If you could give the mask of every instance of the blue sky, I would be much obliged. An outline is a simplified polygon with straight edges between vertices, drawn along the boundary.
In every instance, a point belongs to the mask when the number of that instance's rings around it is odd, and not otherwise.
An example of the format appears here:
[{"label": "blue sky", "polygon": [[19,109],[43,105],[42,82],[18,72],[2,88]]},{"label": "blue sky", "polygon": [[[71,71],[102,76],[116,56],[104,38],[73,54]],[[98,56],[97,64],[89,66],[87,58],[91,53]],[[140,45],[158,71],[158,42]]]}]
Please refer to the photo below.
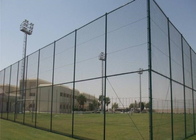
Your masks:
[{"label": "blue sky", "polygon": [[[1,0],[1,10],[0,37],[1,41],[0,46],[0,70],[14,63],[22,58],[23,38],[23,33],[19,29],[20,25],[24,19],[27,19],[35,24],[33,34],[30,36],[28,36],[28,42],[27,55],[41,48],[59,38],[76,29],[107,12],[108,12],[130,1],[131,0],[74,0],[70,1],[66,0],[55,0],[57,1],[47,0],[34,1],[26,0]],[[196,27],[195,29],[196,21],[196,0],[183,1],[185,0],[156,0],[160,6],[173,23],[179,30],[195,51],[196,51]]]},{"label": "blue sky", "polygon": [[[131,0],[70,0],[72,1],[64,0],[55,0],[57,1],[47,0],[34,1],[26,0],[0,0],[0,7],[1,11],[0,18],[1,22],[0,23],[0,69],[2,69],[14,63],[22,58],[23,38],[23,33],[19,29],[20,25],[24,19],[27,19],[35,24],[33,34],[30,36],[28,36],[28,42],[27,55],[43,47],[57,39],[78,28],[96,18],[130,1]],[[184,1],[186,0],[156,0],[160,6],[173,23],[179,30],[195,51],[196,51],[196,27],[195,29],[196,21],[196,1],[194,0]]]}]

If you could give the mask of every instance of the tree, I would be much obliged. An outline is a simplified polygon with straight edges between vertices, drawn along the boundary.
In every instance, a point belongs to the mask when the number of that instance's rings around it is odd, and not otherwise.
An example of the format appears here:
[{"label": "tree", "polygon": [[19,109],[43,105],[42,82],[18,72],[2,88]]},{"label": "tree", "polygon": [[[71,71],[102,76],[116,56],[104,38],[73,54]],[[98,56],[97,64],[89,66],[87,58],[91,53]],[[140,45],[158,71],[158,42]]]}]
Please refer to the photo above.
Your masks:
[{"label": "tree", "polygon": [[110,103],[110,98],[108,97],[105,98],[105,103],[107,107],[107,111],[108,110],[108,106]]},{"label": "tree", "polygon": [[132,102],[129,106],[129,109],[136,107],[135,106],[134,102],[133,104]]},{"label": "tree", "polygon": [[101,108],[103,104],[102,102],[104,101],[104,96],[100,95],[99,94],[99,99],[97,100],[99,100],[101,104]]},{"label": "tree", "polygon": [[84,95],[80,94],[77,98],[77,100],[80,106],[80,108],[84,109],[84,104],[86,101],[86,97]]},{"label": "tree", "polygon": [[98,108],[100,104],[97,100],[93,100],[93,102],[92,103],[94,112],[96,113],[97,109]]},{"label": "tree", "polygon": [[135,103],[134,107],[137,108],[139,107],[137,101],[135,99]]},{"label": "tree", "polygon": [[98,101],[97,100],[93,100],[93,103],[92,103],[94,107],[98,107]]},{"label": "tree", "polygon": [[[101,103],[102,105],[102,102],[104,100],[104,96],[100,95],[99,94],[99,99],[98,99]],[[102,101],[102,96],[103,98],[103,99]]]},{"label": "tree", "polygon": [[112,104],[112,109],[117,109],[118,107],[118,103],[114,102],[116,103]]},{"label": "tree", "polygon": [[99,108],[101,104],[100,103],[99,101],[98,103],[98,108]]},{"label": "tree", "polygon": [[145,110],[144,109],[144,102],[140,102],[142,103],[139,103],[139,107],[141,107],[141,111]]},{"label": "tree", "polygon": [[92,103],[89,103],[89,111],[93,111],[94,109],[94,107]]},{"label": "tree", "polygon": [[148,108],[149,110],[149,103],[150,102],[146,103],[145,108],[146,106],[146,110]]}]

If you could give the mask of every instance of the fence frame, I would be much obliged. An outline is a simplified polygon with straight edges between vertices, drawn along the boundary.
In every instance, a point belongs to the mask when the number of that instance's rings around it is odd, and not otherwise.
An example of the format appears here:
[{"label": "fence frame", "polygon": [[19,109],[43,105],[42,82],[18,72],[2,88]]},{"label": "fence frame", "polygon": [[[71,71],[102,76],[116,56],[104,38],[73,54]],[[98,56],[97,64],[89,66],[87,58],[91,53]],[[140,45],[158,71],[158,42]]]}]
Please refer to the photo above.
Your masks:
[{"label": "fence frame", "polygon": [[[148,72],[148,78],[149,108],[149,140],[154,140],[153,127],[153,77],[153,72],[164,78],[169,80],[170,96],[170,103],[168,103],[172,106],[168,109],[171,109],[171,139],[174,140],[174,114],[173,81],[183,87],[183,98],[184,104],[183,102],[184,112],[183,114],[184,118],[184,138],[191,136],[187,134],[187,111],[186,88],[191,90],[192,105],[193,129],[194,134],[196,134],[196,129],[195,104],[195,99],[194,99],[196,95],[194,95],[196,91],[194,87],[194,80],[193,54],[196,55],[194,51],[186,41],[182,34],[180,33],[161,9],[158,5],[155,0],[146,0],[147,12],[147,26],[146,24],[147,32],[147,47],[146,47],[148,55],[148,69],[142,70]],[[115,74],[111,75],[107,75],[107,71],[108,71],[107,67],[108,43],[108,14],[109,14],[135,1],[134,0],[110,12],[105,14],[83,26],[70,33],[74,34],[73,60],[73,78],[72,76],[73,81],[68,83],[72,84],[73,87],[72,98],[70,97],[72,101],[72,108],[71,113],[72,117],[71,128],[71,137],[78,138],[78,137],[74,135],[75,115],[74,111],[75,107],[76,82],[86,81],[91,80],[102,78],[104,82],[104,105],[103,110],[104,108],[103,125],[103,140],[107,139],[106,138],[106,104],[105,100],[107,89],[107,78],[114,76],[133,73],[137,73],[137,71],[131,71],[131,72]],[[77,48],[78,30],[85,26],[90,24],[100,18],[104,18],[104,46],[105,60],[104,75],[101,77],[97,77],[88,79],[80,80],[76,80]],[[167,20],[167,30],[168,34],[167,38],[168,42],[169,66],[169,77],[153,69],[152,47],[152,31],[151,26],[152,28],[151,19],[151,3],[153,2],[163,14]],[[15,101],[17,103],[19,91],[22,92],[22,98],[23,102],[21,107],[23,113],[22,124],[27,125],[25,122],[26,95],[27,91],[27,80],[29,55],[20,61],[16,62],[17,66],[16,86],[15,90],[16,94]],[[170,24],[179,32],[180,36],[181,48],[181,54],[182,60],[182,83],[178,82],[177,80],[173,79],[172,70],[172,61],[171,42],[171,38],[170,36],[171,32],[170,28]],[[59,84],[55,84],[55,62],[56,42],[62,38],[60,38],[49,45],[53,45],[52,68],[51,96],[50,117],[50,123],[49,132],[59,133],[53,130],[53,110],[54,86]],[[12,65],[0,71],[2,74],[2,83],[3,95],[5,90],[6,80],[7,68],[9,68],[9,78],[8,99],[7,109],[6,111],[8,117],[4,118],[2,113],[4,108],[3,103],[5,94],[2,96],[1,103],[1,119],[9,120],[10,94],[11,90],[12,70]],[[39,49],[37,53],[38,53],[37,67],[36,78],[36,89],[35,87],[36,92],[35,109],[35,118],[34,127],[37,128],[44,129],[37,126],[38,97],[39,88],[40,68],[40,55],[41,49]],[[185,47],[183,42],[187,43],[190,51],[190,62],[191,82],[191,86],[186,86],[185,61]],[[19,71],[20,62],[24,61],[24,69],[22,81],[22,87],[18,85],[21,84],[19,76],[20,70]],[[15,112],[13,121],[17,122],[16,118],[17,110],[17,106],[15,103]],[[113,103],[113,96],[112,101]]]}]

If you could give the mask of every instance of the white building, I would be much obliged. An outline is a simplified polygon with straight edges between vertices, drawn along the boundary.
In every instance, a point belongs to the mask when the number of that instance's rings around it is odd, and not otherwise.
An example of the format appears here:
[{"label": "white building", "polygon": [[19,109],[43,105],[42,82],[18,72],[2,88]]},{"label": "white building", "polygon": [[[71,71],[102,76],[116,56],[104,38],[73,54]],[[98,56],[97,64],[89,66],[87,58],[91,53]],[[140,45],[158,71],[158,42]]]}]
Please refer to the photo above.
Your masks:
[{"label": "white building", "polygon": [[[9,105],[9,111],[14,111],[15,109],[15,105],[17,105],[17,112],[21,112],[22,108],[22,103],[25,103],[25,111],[29,112],[34,111],[36,110],[36,99],[37,97],[37,112],[44,113],[51,112],[51,104],[53,101],[53,105],[52,107],[53,113],[71,113],[73,108],[73,89],[63,85],[54,85],[53,88],[53,98],[51,98],[52,96],[52,85],[50,82],[43,80],[39,79],[39,83],[37,88],[37,79],[29,79],[25,80],[26,89],[24,93],[23,94],[23,100],[22,98],[22,94],[23,93],[18,90],[23,88],[18,88],[17,99],[16,98],[16,86],[9,85],[5,85],[4,88],[1,84],[0,87],[0,108],[2,104],[4,109],[0,112],[7,112],[8,108],[8,103]],[[96,97],[86,93],[81,93],[77,90],[75,90],[75,94],[74,103],[75,108],[78,108],[79,104],[78,105],[77,99],[78,95],[82,94],[85,96],[87,101],[84,105],[84,109],[88,110],[89,108],[89,103],[93,103],[93,100],[98,100]],[[20,86],[22,86],[22,81],[20,81]],[[11,93],[8,92],[11,91],[15,91]],[[8,95],[9,97],[9,104],[8,101]],[[3,100],[3,105],[2,103]]]}]

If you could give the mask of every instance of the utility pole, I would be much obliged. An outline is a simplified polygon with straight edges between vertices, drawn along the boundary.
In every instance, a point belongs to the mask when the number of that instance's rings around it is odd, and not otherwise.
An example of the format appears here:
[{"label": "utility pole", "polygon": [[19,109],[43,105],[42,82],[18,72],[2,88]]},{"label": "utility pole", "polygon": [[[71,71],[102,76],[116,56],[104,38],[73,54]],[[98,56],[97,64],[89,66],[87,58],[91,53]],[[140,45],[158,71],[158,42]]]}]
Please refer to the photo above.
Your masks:
[{"label": "utility pole", "polygon": [[143,73],[143,69],[141,68],[140,67],[138,72],[139,76],[139,81],[140,95],[140,113],[142,113],[142,103],[141,100],[142,102],[141,95],[141,76]]},{"label": "utility pole", "polygon": [[102,62],[102,70],[101,68],[102,74],[102,84],[101,89],[102,87],[101,91],[102,89],[102,96],[101,107],[101,111],[103,115],[103,107],[104,103],[103,105],[104,99],[103,93],[104,91],[104,83],[103,79],[104,81],[103,77],[104,73],[103,69],[104,65],[103,67],[105,59],[105,55],[104,52],[101,52],[99,56],[99,60],[103,61]]},{"label": "utility pole", "polygon": [[23,112],[23,100],[25,93],[25,72],[26,56],[27,40],[27,35],[31,35],[33,31],[34,24],[32,23],[29,24],[29,21],[25,19],[21,24],[20,27],[20,31],[24,32],[24,36],[23,51],[23,59],[21,67],[21,75],[22,83],[20,82],[21,87],[19,88],[22,88],[21,93],[22,99],[21,108],[21,112]]}]

